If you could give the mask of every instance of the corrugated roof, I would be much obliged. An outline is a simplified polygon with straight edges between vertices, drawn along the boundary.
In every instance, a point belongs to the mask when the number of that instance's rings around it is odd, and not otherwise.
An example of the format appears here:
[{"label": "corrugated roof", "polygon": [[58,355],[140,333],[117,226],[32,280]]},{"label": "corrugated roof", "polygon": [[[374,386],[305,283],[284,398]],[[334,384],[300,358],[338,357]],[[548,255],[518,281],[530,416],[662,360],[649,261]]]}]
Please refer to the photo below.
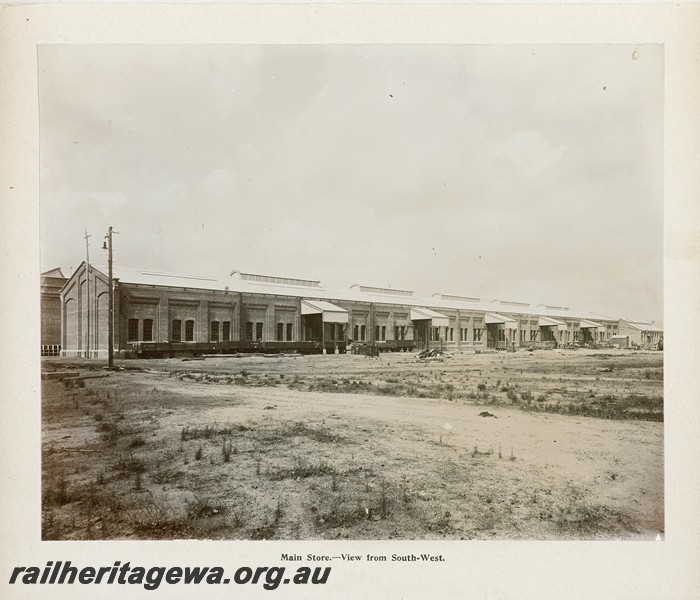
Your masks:
[{"label": "corrugated roof", "polygon": [[652,323],[644,322],[640,322],[624,321],[629,325],[641,331],[656,332],[662,333],[663,329],[657,326]]},{"label": "corrugated roof", "polygon": [[[219,280],[214,277],[201,275],[176,273],[145,269],[137,269],[120,266],[113,266],[113,277],[122,282],[141,285],[163,286],[211,290],[224,290],[228,282]],[[90,265],[106,275],[109,269],[103,265]]]},{"label": "corrugated roof", "polygon": [[567,323],[548,317],[544,316],[540,316],[538,322],[539,326],[555,326],[560,328],[562,327],[566,327]]},{"label": "corrugated roof", "polygon": [[420,308],[413,307],[410,312],[410,316],[411,320],[430,320],[433,326],[444,327],[449,327],[449,317],[426,307],[418,307]]},{"label": "corrugated roof", "polygon": [[[493,311],[494,303],[465,301],[442,297],[413,297],[385,294],[370,294],[357,289],[328,289],[321,287],[305,287],[243,280],[230,277],[219,278],[197,274],[174,273],[156,270],[127,268],[122,266],[114,266],[114,277],[125,283],[143,285],[177,287],[195,289],[242,292],[332,301],[347,301],[370,302],[377,304],[393,304],[419,308],[429,306],[435,309],[461,310],[466,312],[489,313]],[[519,317],[557,317],[569,320],[584,319],[611,321],[615,319],[594,313],[574,310],[559,311],[542,307],[508,306],[503,312]],[[103,265],[91,265],[106,275],[107,267]]]},{"label": "corrugated roof", "polygon": [[60,278],[65,278],[65,277],[62,272],[61,268],[55,268],[48,271],[42,273],[39,275],[43,277]]},{"label": "corrugated roof", "polygon": [[434,318],[448,318],[442,314],[430,309],[426,307],[414,308],[415,312],[424,316],[431,319]]},{"label": "corrugated roof", "polygon": [[326,301],[304,299],[302,302],[307,305],[319,312],[338,312],[347,313],[347,310],[343,308]]}]

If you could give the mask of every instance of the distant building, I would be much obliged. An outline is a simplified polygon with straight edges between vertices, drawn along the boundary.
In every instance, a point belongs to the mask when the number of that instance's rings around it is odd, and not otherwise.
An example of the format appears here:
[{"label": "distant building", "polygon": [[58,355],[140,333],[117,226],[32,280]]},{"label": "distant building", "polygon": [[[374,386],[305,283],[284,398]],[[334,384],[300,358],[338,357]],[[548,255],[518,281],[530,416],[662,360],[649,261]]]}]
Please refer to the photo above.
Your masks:
[{"label": "distant building", "polygon": [[59,267],[40,274],[41,306],[41,356],[59,355],[61,350],[61,302],[60,291],[68,280],[63,274]]},{"label": "distant building", "polygon": [[631,346],[644,347],[656,347],[663,342],[663,329],[652,322],[629,321],[621,319],[619,323],[619,331],[621,335],[625,335],[629,337],[629,342]]}]

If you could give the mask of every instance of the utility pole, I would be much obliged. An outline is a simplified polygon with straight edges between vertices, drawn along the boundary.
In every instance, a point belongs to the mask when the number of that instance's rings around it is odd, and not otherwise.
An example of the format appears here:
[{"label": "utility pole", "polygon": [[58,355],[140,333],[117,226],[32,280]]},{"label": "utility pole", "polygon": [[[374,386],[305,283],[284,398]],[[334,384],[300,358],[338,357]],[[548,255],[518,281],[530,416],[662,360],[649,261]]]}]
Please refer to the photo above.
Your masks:
[{"label": "utility pole", "polygon": [[113,269],[112,240],[113,233],[119,233],[114,231],[112,226],[110,226],[102,248],[108,251],[108,278],[109,292],[108,341],[108,367],[113,369],[113,343],[114,333],[113,329],[114,321],[114,302]]},{"label": "utility pole", "polygon": [[86,357],[90,359],[90,346],[91,348],[90,329],[91,304],[90,295],[90,270],[89,247],[89,238],[90,236],[85,229],[85,235],[84,235],[86,246],[86,274],[87,296],[87,315],[86,348]]}]

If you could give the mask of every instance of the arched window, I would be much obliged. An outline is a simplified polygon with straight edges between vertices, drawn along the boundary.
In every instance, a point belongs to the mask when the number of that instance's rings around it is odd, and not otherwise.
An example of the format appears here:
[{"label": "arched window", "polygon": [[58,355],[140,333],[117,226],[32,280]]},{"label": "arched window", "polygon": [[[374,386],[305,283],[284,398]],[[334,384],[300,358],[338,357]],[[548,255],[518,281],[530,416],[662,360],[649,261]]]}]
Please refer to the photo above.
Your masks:
[{"label": "arched window", "polygon": [[131,342],[139,340],[138,331],[138,326],[139,322],[138,319],[129,319],[128,324],[127,341]]},{"label": "arched window", "polygon": [[177,342],[181,341],[182,337],[182,330],[181,332],[182,320],[172,320],[172,331],[171,340]]},{"label": "arched window", "polygon": [[143,319],[143,341],[153,341],[153,319]]}]

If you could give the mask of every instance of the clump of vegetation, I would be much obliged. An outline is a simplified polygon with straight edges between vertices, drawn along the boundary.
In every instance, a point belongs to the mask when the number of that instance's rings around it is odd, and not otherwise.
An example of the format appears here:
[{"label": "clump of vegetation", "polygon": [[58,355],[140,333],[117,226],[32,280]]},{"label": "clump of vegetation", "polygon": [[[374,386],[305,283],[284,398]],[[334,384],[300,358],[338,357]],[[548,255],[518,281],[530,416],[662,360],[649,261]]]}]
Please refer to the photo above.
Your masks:
[{"label": "clump of vegetation", "polygon": [[63,472],[58,472],[55,476],[46,481],[43,490],[43,498],[42,498],[44,506],[61,506],[70,502],[72,497],[69,493],[67,480]]},{"label": "clump of vegetation", "polygon": [[197,497],[186,504],[186,515],[188,519],[193,520],[206,518],[224,514],[225,510],[225,506],[221,503],[206,497],[205,498]]},{"label": "clump of vegetation", "polygon": [[272,473],[268,476],[273,480],[281,480],[289,478],[296,479],[305,479],[311,477],[315,477],[327,475],[337,475],[336,469],[331,465],[323,461],[308,463],[299,458],[297,458],[293,467],[286,469],[282,469]]},{"label": "clump of vegetation", "polygon": [[113,465],[113,469],[119,471],[127,473],[144,473],[146,470],[145,462],[140,458],[134,456],[132,453],[120,455],[117,460]]}]

